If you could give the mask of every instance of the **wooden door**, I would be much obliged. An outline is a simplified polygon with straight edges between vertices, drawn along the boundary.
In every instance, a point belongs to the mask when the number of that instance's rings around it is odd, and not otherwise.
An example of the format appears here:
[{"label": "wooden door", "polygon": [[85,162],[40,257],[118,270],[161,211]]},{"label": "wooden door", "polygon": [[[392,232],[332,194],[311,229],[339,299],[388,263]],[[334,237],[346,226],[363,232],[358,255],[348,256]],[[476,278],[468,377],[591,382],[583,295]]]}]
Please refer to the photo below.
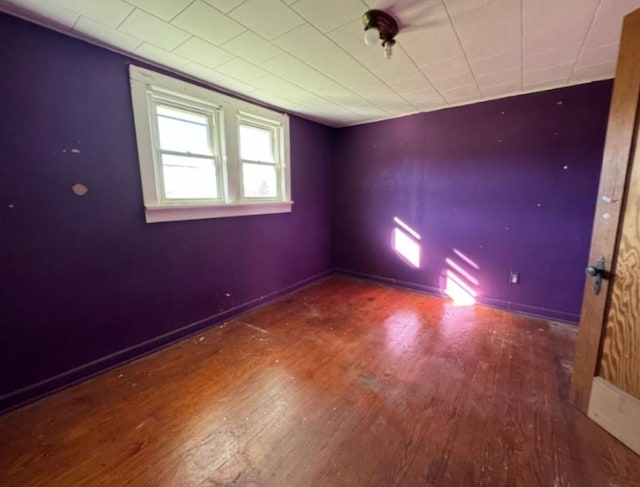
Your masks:
[{"label": "wooden door", "polygon": [[640,9],[625,18],[607,133],[590,255],[590,264],[594,265],[601,256],[605,261],[605,271],[600,294],[594,293],[594,278],[587,278],[579,332],[577,340],[575,365],[570,394],[570,402],[640,455],[640,132],[639,128],[640,68]]}]

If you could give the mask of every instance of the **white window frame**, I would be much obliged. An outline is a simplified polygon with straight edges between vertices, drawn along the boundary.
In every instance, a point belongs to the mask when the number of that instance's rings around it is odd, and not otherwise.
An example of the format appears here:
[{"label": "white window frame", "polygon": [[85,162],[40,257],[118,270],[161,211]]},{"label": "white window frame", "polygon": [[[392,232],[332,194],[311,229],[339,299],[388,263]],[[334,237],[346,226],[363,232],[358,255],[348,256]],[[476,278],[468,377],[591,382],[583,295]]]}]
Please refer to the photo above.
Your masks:
[{"label": "white window frame", "polygon": [[[146,219],[147,223],[280,213],[292,212],[290,171],[289,119],[287,115],[218,93],[214,91],[130,64],[130,77],[132,101]],[[218,199],[164,199],[156,110],[158,102],[208,116],[213,129],[212,137],[218,177]],[[239,156],[240,125],[243,121],[273,131],[274,135],[277,182],[277,196],[269,198],[243,197],[242,174],[243,163]]]}]

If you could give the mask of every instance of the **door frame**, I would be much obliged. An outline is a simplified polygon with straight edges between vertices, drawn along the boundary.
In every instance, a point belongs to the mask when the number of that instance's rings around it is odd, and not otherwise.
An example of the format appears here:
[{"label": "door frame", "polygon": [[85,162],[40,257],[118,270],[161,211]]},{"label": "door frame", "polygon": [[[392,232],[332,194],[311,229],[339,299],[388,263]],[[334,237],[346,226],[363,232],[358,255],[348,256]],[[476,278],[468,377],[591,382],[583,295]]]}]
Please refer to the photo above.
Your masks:
[{"label": "door frame", "polygon": [[614,84],[600,179],[589,258],[589,264],[593,265],[600,257],[604,257],[607,271],[599,295],[594,294],[592,279],[586,279],[580,323],[577,337],[574,368],[568,400],[583,413],[588,413],[594,379],[597,375],[610,294],[610,277],[615,275],[615,263],[617,246],[634,148],[634,142],[639,120],[640,80],[640,9],[625,16]]}]

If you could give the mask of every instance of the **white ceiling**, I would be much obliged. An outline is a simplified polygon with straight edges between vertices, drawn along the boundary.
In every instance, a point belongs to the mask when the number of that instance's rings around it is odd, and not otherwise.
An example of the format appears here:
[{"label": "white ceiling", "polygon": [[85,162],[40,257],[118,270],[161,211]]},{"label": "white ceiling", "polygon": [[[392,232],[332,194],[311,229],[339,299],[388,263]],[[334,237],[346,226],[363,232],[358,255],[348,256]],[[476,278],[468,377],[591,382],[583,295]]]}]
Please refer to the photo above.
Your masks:
[{"label": "white ceiling", "polygon": [[[614,76],[622,17],[640,6],[640,0],[67,0],[0,0],[1,10],[109,48],[160,65],[242,95],[333,126],[352,125],[515,94],[577,84]],[[381,46],[367,47],[363,41],[362,13],[371,8],[383,9],[395,16],[401,26],[391,60],[384,60]]]}]

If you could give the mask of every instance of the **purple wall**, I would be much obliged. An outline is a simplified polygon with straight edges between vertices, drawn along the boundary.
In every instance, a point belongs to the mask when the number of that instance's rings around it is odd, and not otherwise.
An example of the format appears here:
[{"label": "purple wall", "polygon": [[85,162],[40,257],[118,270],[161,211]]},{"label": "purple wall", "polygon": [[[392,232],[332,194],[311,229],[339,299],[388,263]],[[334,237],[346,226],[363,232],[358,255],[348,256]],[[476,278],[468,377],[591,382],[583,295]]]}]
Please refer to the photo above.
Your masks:
[{"label": "purple wall", "polygon": [[[291,123],[292,184],[294,211],[290,214],[216,219],[186,222],[145,224],[128,78],[129,59],[0,13],[1,118],[0,129],[0,307],[0,411],[169,342],[293,288],[330,270],[330,173],[334,130],[292,116]],[[87,195],[79,197],[71,191],[76,182],[88,187]],[[183,328],[201,320],[206,320],[190,328]]]},{"label": "purple wall", "polygon": [[[607,81],[515,97],[344,129],[338,132],[334,160],[334,218],[333,237],[334,266],[349,272],[438,293],[445,288],[447,270],[475,292],[479,303],[574,322],[579,316],[612,83]],[[395,215],[420,233],[423,262],[420,269],[411,268],[391,249],[390,240]],[[508,281],[510,270],[520,272],[521,284],[511,285]],[[476,263],[475,268],[454,252],[454,248]]]}]

